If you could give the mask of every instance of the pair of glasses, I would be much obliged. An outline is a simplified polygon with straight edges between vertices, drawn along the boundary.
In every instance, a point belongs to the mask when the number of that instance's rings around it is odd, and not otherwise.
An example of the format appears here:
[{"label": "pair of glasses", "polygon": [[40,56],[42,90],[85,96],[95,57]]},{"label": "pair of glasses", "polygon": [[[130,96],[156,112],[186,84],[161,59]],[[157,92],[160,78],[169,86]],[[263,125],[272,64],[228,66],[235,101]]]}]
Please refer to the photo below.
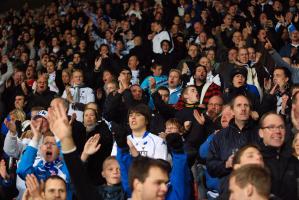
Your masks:
[{"label": "pair of glasses", "polygon": [[273,131],[277,130],[281,131],[285,130],[285,126],[283,125],[278,126],[270,125],[272,126],[260,127],[263,129],[270,130],[268,131]]}]

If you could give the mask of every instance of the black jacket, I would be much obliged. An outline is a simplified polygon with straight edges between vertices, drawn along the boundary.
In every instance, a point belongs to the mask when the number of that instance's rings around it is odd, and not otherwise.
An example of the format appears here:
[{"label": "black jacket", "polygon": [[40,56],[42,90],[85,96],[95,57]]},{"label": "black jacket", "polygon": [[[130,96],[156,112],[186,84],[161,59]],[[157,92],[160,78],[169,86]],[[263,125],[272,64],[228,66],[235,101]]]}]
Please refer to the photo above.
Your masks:
[{"label": "black jacket", "polygon": [[112,200],[126,200],[125,195],[122,188],[118,185],[114,186],[101,186],[95,187],[97,186],[93,185],[91,181],[87,175],[87,172],[83,165],[83,164],[80,159],[79,155],[77,151],[69,153],[63,155],[68,169],[75,189],[77,198],[80,200],[88,199],[91,200],[105,200],[103,199]]},{"label": "black jacket", "polygon": [[104,121],[100,121],[96,127],[91,131],[86,134],[87,138],[86,141],[91,137],[98,133],[100,134],[100,139],[99,144],[100,142],[101,146],[100,150],[95,153],[95,154],[90,156],[87,161],[86,165],[87,171],[89,178],[94,185],[100,185],[104,183],[104,180],[101,175],[102,169],[102,165],[105,159],[111,154],[113,142],[113,137],[108,127]]},{"label": "black jacket", "polygon": [[271,174],[271,193],[283,200],[294,200],[299,199],[297,191],[298,186],[296,185],[299,183],[295,180],[299,178],[299,164],[298,159],[292,156],[292,151],[291,147],[289,143],[285,143],[280,149],[268,146],[266,146],[260,141],[261,154],[262,153],[265,164],[270,170]]},{"label": "black jacket", "polygon": [[28,103],[28,109],[31,109],[32,107],[39,106],[44,107],[42,108],[47,109],[50,105],[51,101],[58,95],[54,92],[49,90],[49,87],[47,90],[41,93],[36,93],[38,92],[33,93],[29,96]]},{"label": "black jacket", "polygon": [[257,133],[257,126],[254,120],[249,120],[248,122],[242,130],[239,129],[235,123],[235,119],[232,119],[229,124],[228,128],[223,129],[218,133],[216,134],[211,143],[209,149],[206,162],[208,171],[211,176],[221,178],[226,176],[230,174],[231,170],[225,167],[225,164],[228,158],[236,151],[247,144],[256,143]]}]

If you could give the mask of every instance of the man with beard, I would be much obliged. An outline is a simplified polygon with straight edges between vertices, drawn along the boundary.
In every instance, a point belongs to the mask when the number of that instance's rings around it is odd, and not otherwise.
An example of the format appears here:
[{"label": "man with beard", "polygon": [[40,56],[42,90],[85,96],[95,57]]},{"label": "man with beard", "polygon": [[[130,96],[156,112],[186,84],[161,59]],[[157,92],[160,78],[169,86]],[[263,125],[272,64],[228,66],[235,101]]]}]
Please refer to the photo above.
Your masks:
[{"label": "man with beard", "polygon": [[195,70],[195,73],[193,77],[194,78],[194,82],[193,83],[191,79],[188,85],[192,85],[194,84],[197,89],[199,96],[200,94],[200,98],[199,100],[200,104],[207,104],[210,98],[215,95],[221,95],[220,86],[217,85],[213,82],[207,82],[207,72],[206,67],[202,65],[198,65]]}]

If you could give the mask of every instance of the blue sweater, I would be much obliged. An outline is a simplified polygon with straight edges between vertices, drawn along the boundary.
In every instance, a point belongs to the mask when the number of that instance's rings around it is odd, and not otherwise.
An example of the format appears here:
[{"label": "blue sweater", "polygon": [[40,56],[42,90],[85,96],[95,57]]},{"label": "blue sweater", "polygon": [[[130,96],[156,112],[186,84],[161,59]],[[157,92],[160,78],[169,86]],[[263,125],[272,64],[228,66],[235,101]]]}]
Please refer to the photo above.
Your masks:
[{"label": "blue sweater", "polygon": [[54,161],[50,163],[46,163],[44,160],[40,159],[37,164],[33,166],[35,162],[38,149],[34,147],[28,145],[25,150],[19,163],[17,170],[17,174],[24,180],[28,174],[34,174],[37,178],[39,180],[45,180],[50,176],[54,174],[59,176],[65,180],[67,184],[67,200],[71,200],[72,198],[72,194],[70,184],[70,176],[68,171],[66,165],[63,160],[59,159],[59,158]]},{"label": "blue sweater", "polygon": [[[206,169],[204,173],[206,177],[206,184],[208,189],[211,190],[215,190],[219,191],[220,187],[220,180],[218,178],[214,178],[210,176],[207,170]],[[206,159],[208,154],[210,144],[215,135],[216,134],[211,134],[204,143],[200,146],[199,150],[199,154],[201,158]]]}]

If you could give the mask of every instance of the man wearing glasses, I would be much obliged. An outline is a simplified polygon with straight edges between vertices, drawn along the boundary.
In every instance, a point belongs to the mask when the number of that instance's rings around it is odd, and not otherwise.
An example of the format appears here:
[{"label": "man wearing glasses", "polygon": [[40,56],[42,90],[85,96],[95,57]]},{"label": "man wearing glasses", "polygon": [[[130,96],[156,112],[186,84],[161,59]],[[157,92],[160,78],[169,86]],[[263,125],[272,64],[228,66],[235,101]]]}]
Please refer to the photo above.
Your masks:
[{"label": "man wearing glasses", "polygon": [[271,193],[278,197],[282,199],[298,199],[297,188],[298,181],[295,180],[298,179],[298,161],[292,158],[292,151],[291,147],[292,135],[286,128],[283,118],[279,115],[273,112],[264,114],[260,121],[259,135],[261,139],[259,146],[260,146],[264,161],[266,166],[270,169],[271,175]]}]

